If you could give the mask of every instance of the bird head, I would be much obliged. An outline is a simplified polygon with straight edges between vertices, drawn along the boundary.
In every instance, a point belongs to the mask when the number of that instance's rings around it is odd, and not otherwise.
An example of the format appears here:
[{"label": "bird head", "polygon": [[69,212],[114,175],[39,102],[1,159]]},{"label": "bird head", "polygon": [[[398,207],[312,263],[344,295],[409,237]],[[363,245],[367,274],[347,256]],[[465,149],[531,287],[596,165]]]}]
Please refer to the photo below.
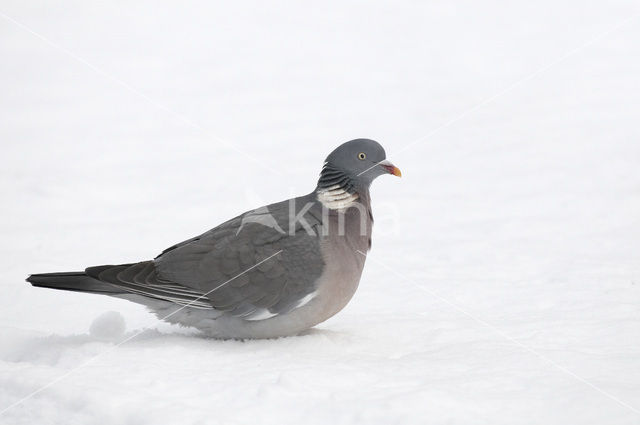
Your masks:
[{"label": "bird head", "polygon": [[350,193],[369,188],[373,180],[381,175],[390,174],[400,177],[401,173],[399,169],[386,159],[384,148],[378,142],[368,139],[355,139],[342,144],[329,154],[325,161],[318,183],[318,189],[325,189],[337,186]]}]

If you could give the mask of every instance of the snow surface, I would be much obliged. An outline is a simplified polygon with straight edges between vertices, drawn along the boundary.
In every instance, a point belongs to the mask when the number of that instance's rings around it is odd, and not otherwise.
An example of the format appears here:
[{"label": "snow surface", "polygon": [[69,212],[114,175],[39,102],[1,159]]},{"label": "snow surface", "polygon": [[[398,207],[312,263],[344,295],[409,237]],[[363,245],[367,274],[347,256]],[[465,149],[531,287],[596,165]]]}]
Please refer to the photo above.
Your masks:
[{"label": "snow surface", "polygon": [[[0,185],[1,191],[0,404],[2,424],[561,424],[638,424],[640,420],[640,27],[636,1],[450,2],[192,2],[64,2],[46,3],[3,0],[0,9]],[[324,157],[338,144],[358,136],[380,140],[405,177],[378,179],[373,188],[375,223],[373,247],[357,295],[343,312],[303,336],[267,341],[215,341],[158,321],[141,307],[118,299],[32,288],[22,280],[31,272],[78,270],[86,266],[146,259],[241,212],[312,190]],[[122,346],[88,332],[93,320],[106,311],[118,311],[127,323]],[[19,400],[46,385],[43,390],[16,405]]]},{"label": "snow surface", "polygon": [[116,342],[120,342],[123,338],[126,328],[125,320],[121,313],[113,311],[108,311],[95,318],[91,324],[89,331],[90,336],[97,340]]}]

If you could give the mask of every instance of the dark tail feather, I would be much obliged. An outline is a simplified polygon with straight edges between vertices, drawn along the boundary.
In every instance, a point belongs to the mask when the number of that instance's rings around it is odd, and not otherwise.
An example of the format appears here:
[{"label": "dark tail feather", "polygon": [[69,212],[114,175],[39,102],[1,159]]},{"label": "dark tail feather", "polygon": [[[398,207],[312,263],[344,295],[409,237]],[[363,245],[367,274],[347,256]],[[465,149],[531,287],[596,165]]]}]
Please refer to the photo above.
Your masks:
[{"label": "dark tail feather", "polygon": [[63,290],[92,293],[107,294],[118,294],[124,292],[120,289],[107,283],[100,281],[89,276],[84,272],[62,272],[58,273],[46,273],[30,275],[26,280],[36,287],[42,287]]}]

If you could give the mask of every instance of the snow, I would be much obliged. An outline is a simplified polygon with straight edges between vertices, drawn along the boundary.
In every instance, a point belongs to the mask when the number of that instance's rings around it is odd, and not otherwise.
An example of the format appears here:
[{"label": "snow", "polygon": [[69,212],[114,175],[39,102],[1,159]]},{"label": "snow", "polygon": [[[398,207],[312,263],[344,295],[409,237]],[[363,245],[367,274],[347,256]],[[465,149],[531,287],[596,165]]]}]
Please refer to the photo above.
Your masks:
[{"label": "snow", "polygon": [[[0,424],[350,424],[636,424],[640,419],[640,197],[640,24],[633,1],[447,2],[212,3],[203,1],[180,5],[168,2],[38,4],[5,0],[0,8],[0,188],[1,192],[0,407]],[[302,336],[268,341],[215,341],[161,322],[138,305],[113,298],[33,288],[23,281],[29,273],[67,270],[146,259],[243,211],[312,190],[324,157],[339,143],[357,137],[373,137],[386,147],[389,159],[403,171],[403,178],[382,177],[373,185],[374,240],[358,293],[343,312]]]},{"label": "snow", "polygon": [[108,311],[95,318],[91,324],[89,331],[90,336],[97,340],[116,342],[121,339],[125,332],[126,328],[125,320],[121,313],[114,311]]}]

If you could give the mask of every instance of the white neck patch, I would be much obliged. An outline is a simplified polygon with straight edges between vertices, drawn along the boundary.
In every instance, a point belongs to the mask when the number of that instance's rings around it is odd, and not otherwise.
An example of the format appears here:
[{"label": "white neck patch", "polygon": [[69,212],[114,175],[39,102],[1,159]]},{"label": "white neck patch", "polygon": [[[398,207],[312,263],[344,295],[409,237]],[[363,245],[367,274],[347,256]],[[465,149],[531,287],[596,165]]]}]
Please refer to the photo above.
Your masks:
[{"label": "white neck patch", "polygon": [[317,195],[317,199],[326,207],[330,209],[343,209],[352,205],[359,197],[357,193],[350,194],[338,185],[334,185],[327,188],[319,189]]}]

